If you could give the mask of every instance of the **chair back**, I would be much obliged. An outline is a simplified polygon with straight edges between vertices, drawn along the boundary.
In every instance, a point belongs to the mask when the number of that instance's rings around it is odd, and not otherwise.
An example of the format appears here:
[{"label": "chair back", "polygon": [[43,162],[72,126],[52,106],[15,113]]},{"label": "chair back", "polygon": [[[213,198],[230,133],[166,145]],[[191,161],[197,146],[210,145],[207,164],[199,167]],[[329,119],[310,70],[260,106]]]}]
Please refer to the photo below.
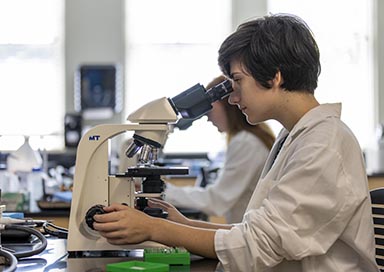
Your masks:
[{"label": "chair back", "polygon": [[384,188],[378,188],[370,191],[372,206],[372,210],[374,226],[375,242],[376,257],[376,261],[379,267],[382,272],[384,271]]}]

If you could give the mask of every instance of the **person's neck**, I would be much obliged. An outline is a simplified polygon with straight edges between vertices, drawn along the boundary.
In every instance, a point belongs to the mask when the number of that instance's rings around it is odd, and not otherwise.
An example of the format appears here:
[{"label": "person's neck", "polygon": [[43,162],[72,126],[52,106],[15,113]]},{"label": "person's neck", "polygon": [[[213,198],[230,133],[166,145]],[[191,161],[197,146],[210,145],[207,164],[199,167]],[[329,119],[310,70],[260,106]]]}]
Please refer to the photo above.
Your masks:
[{"label": "person's neck", "polygon": [[283,96],[281,105],[279,113],[278,121],[289,131],[291,131],[297,122],[309,111],[319,105],[319,103],[313,95],[309,93],[305,92],[294,91],[294,92],[285,91]]}]

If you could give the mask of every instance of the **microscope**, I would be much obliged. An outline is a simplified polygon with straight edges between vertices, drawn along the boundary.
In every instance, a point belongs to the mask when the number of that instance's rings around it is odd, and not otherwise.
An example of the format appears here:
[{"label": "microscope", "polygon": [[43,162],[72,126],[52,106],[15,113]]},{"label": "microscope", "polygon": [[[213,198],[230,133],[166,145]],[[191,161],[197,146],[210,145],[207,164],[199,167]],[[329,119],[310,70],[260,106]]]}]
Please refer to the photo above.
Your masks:
[{"label": "microscope", "polygon": [[[153,216],[166,217],[166,213],[162,211],[149,209],[146,205],[146,199],[153,197],[163,197],[164,182],[160,179],[162,175],[179,175],[188,174],[188,167],[163,167],[156,165],[159,150],[164,146],[168,135],[172,130],[177,121],[183,118],[187,120],[196,120],[209,111],[212,103],[228,96],[232,90],[231,82],[227,80],[207,90],[200,84],[195,85],[172,98],[165,97],[149,102],[128,116],[128,124],[111,124],[97,125],[86,132],[82,137],[78,146],[76,160],[73,192],[70,215],[67,248],[70,257],[104,256],[116,252],[162,246],[154,242],[146,242],[138,244],[119,246],[110,244],[93,229],[93,215],[104,212],[103,207],[115,203],[123,203],[131,207],[135,207]],[[128,131],[133,132],[132,141],[126,152],[127,157],[139,156],[138,162],[136,166],[128,168],[125,173],[111,174],[109,157],[111,138]],[[142,182],[142,192],[135,192],[135,178],[140,178]]]}]

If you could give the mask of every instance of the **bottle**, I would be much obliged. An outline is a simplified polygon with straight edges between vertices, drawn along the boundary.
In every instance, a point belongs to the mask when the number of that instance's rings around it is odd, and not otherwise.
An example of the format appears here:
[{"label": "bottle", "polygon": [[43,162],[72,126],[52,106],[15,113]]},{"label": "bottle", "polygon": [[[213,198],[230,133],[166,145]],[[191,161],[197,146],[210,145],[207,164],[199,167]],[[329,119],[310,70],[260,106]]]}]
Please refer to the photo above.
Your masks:
[{"label": "bottle", "polygon": [[24,195],[20,195],[20,184],[19,177],[15,173],[9,172],[6,165],[0,165],[0,182],[1,196],[0,201],[1,205],[5,205],[7,211],[23,211],[24,206],[25,202],[24,199]]},{"label": "bottle", "polygon": [[5,164],[0,164],[0,185],[1,193],[5,193],[10,191],[10,177]]},{"label": "bottle", "polygon": [[29,203],[29,211],[32,212],[39,212],[40,210],[37,202],[43,198],[44,192],[43,186],[44,186],[43,176],[43,172],[41,168],[40,167],[32,168],[32,172],[29,173],[28,178]]}]

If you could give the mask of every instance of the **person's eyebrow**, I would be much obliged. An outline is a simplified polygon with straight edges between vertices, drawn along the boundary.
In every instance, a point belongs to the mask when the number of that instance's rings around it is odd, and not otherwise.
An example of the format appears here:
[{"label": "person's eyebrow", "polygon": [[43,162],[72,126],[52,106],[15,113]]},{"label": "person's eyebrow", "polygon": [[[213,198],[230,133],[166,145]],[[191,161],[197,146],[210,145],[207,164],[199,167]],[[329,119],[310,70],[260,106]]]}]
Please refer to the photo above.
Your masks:
[{"label": "person's eyebrow", "polygon": [[230,73],[229,77],[231,78],[229,79],[233,79],[235,75],[240,74],[240,72],[236,71],[231,73]]}]

